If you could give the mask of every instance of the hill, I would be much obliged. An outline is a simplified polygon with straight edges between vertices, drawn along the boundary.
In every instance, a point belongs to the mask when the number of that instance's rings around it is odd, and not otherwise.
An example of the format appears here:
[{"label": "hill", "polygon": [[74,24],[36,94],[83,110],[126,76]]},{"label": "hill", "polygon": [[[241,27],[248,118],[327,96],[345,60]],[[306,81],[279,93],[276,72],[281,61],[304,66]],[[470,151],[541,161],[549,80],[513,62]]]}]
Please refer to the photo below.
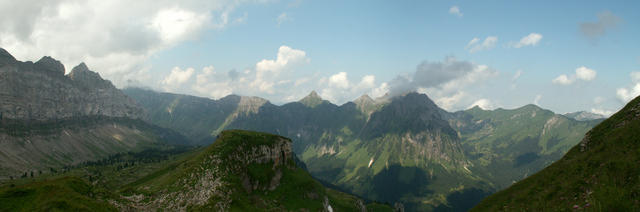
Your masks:
[{"label": "hill", "polygon": [[474,208],[474,211],[508,211],[519,210],[542,211],[568,211],[572,210],[611,211],[640,211],[640,162],[640,141],[640,96],[629,103],[621,110],[589,131],[579,144],[570,149],[561,159],[539,172],[487,198]]},{"label": "hill", "polygon": [[[41,181],[0,189],[0,207],[3,211],[26,210],[82,210],[95,207],[104,211],[115,210],[125,211],[138,210],[207,211],[333,211],[392,211],[391,207],[377,203],[367,203],[353,196],[326,188],[297,165],[295,156],[291,149],[291,140],[277,135],[238,130],[222,131],[215,143],[206,148],[186,154],[155,168],[153,172],[114,186],[106,187],[116,181],[115,177],[133,171],[130,169],[108,173],[106,168],[100,168],[105,176],[111,176],[106,179],[96,177],[87,179],[71,176]],[[47,199],[47,191],[56,190],[59,197]],[[151,165],[142,165],[137,170]]]}]

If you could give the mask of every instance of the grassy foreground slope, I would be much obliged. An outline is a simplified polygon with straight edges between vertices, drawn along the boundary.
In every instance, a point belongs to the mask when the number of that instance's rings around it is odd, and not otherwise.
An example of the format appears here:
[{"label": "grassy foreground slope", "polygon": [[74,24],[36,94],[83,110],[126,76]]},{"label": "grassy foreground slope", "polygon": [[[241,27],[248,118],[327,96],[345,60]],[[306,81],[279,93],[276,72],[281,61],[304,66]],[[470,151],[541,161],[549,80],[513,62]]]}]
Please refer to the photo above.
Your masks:
[{"label": "grassy foreground slope", "polygon": [[621,110],[588,132],[584,139],[574,147],[561,159],[538,173],[515,184],[508,188],[485,199],[472,210],[476,211],[511,211],[515,210],[532,211],[565,211],[576,210],[599,211],[640,211],[640,96],[630,102]]},{"label": "grassy foreground slope", "polygon": [[60,175],[48,177],[46,175],[14,180],[0,184],[0,211],[189,211],[326,211],[330,208],[334,211],[393,211],[388,205],[373,203],[368,204],[354,196],[327,188],[311,177],[302,164],[296,165],[297,160],[291,149],[291,141],[287,138],[270,134],[236,130],[222,131],[216,142],[208,147],[185,152],[180,150],[154,151],[118,155],[107,159],[89,163]]}]

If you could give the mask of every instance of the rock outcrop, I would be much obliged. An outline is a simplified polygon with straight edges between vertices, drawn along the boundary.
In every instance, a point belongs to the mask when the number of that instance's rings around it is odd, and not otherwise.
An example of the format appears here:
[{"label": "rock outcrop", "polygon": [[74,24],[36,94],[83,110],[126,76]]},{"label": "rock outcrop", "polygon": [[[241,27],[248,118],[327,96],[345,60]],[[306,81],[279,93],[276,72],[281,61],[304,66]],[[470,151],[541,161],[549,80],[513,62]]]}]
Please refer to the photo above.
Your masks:
[{"label": "rock outcrop", "polygon": [[98,73],[93,72],[83,63],[73,68],[69,75],[64,75],[65,71],[64,67],[59,61],[47,56],[34,63],[29,61],[25,62],[18,61],[5,50],[0,48],[0,119],[48,121],[78,117],[89,116],[123,117],[137,119],[144,117],[144,111],[130,98],[117,89],[110,81],[102,79]]}]

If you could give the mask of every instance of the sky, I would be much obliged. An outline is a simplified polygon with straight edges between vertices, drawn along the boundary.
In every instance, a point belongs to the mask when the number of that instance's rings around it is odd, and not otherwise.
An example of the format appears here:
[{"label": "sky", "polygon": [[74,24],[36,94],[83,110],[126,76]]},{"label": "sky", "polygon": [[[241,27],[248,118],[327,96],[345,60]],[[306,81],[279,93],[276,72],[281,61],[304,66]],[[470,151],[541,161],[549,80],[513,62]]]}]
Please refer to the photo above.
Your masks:
[{"label": "sky", "polygon": [[52,56],[64,64],[68,72],[81,61],[120,88],[131,86],[145,87],[160,91],[193,95],[215,99],[231,94],[264,97],[276,105],[299,100],[315,89],[322,98],[339,105],[366,94],[374,98],[387,94],[398,95],[412,91],[425,93],[441,107],[450,111],[464,110],[476,105],[485,109],[516,108],[528,104],[535,104],[558,113],[581,111],[610,115],[640,93],[640,1],[338,1],[280,0],[201,0],[171,1],[167,0],[109,1],[87,0],[16,1],[0,0],[0,46],[20,60],[36,61],[43,56]]}]

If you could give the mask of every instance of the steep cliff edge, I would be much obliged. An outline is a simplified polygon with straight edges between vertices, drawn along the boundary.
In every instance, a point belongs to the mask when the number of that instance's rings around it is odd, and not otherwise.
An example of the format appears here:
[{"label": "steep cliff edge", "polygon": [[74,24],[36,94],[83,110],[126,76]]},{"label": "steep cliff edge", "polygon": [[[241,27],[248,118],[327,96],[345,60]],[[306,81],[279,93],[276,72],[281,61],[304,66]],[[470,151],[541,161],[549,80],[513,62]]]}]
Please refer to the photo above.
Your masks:
[{"label": "steep cliff edge", "polygon": [[93,72],[83,63],[77,66],[66,76],[64,67],[59,61],[47,56],[34,63],[29,61],[25,62],[18,61],[6,51],[0,48],[0,180],[5,180],[30,172],[42,173],[51,169],[92,160],[97,160],[115,153],[141,150],[148,147],[170,143],[185,143],[187,139],[170,130],[162,129],[141,121],[145,116],[144,110],[107,80],[102,79],[98,73]]},{"label": "steep cliff edge", "polygon": [[87,116],[125,117],[138,120],[144,116],[144,111],[134,101],[112,85],[110,81],[102,79],[98,73],[90,71],[86,65],[82,63],[75,67],[68,75],[64,75],[64,67],[59,61],[47,56],[34,63],[30,61],[24,62],[18,61],[5,50],[0,48],[0,100],[0,120],[35,120],[42,121],[64,119]]}]

